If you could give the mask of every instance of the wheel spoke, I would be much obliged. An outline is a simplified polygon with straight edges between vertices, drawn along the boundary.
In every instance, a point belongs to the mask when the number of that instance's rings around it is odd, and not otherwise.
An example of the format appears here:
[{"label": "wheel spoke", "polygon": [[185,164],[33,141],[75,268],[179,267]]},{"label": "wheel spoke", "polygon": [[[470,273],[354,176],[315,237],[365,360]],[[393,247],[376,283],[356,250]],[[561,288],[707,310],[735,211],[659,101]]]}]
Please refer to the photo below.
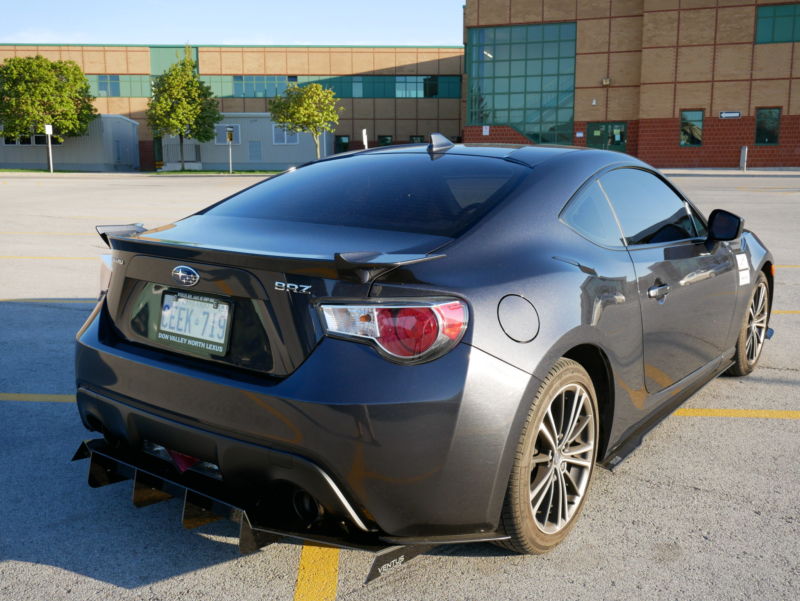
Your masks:
[{"label": "wheel spoke", "polygon": [[553,435],[547,427],[544,422],[540,425],[539,432],[544,438],[546,442],[550,447],[552,451],[557,450],[558,446],[556,441]]},{"label": "wheel spoke", "polygon": [[540,480],[535,484],[530,493],[530,499],[534,512],[538,509],[547,491],[547,484],[552,481],[553,468],[549,468]]},{"label": "wheel spoke", "polygon": [[573,430],[571,436],[567,438],[565,442],[565,446],[570,444],[574,442],[592,420],[590,416],[586,415],[587,416],[582,417]]},{"label": "wheel spoke", "polygon": [[574,447],[566,448],[562,450],[562,454],[565,458],[568,457],[578,455],[592,451],[594,445],[590,442]]},{"label": "wheel spoke", "polygon": [[562,444],[566,444],[574,438],[574,431],[584,405],[584,398],[585,394],[582,389],[576,385],[572,407],[567,428],[564,430],[563,435]]},{"label": "wheel spoke", "polygon": [[565,462],[589,468],[591,465],[591,460],[583,459],[571,456],[565,456],[564,459]]}]

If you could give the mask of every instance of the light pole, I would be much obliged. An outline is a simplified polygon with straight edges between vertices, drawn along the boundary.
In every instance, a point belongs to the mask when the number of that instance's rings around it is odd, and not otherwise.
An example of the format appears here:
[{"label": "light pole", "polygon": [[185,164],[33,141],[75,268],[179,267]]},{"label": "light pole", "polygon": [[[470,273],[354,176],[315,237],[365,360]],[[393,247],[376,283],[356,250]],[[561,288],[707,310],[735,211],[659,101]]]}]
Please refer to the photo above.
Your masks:
[{"label": "light pole", "polygon": [[48,153],[48,162],[49,172],[53,173],[54,170],[53,165],[52,152],[51,137],[53,133],[53,129],[52,124],[45,124],[45,132],[47,141]]},{"label": "light pole", "polygon": [[228,148],[229,168],[229,174],[232,174],[232,146],[234,129],[233,126],[226,126],[226,136]]}]

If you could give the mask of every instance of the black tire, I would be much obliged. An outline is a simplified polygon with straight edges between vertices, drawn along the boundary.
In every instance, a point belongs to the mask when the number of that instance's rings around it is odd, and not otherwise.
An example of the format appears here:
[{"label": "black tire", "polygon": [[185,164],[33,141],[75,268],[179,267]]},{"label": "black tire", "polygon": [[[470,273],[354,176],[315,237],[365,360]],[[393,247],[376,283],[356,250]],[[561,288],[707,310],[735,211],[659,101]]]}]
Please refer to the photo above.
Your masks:
[{"label": "black tire", "polygon": [[768,280],[763,272],[758,272],[743,320],[741,324],[732,366],[726,371],[725,375],[736,377],[741,377],[750,374],[758,364],[765,340],[769,317],[770,293]]},{"label": "black tire", "polygon": [[[544,553],[556,546],[568,535],[581,513],[595,466],[599,439],[599,414],[594,386],[586,370],[579,363],[562,357],[554,365],[540,387],[532,403],[519,440],[501,517],[501,526],[510,539],[498,542],[500,546],[523,554]],[[557,438],[554,449],[551,440]],[[559,499],[566,499],[566,503],[560,503]],[[576,406],[578,415],[574,418]]]}]

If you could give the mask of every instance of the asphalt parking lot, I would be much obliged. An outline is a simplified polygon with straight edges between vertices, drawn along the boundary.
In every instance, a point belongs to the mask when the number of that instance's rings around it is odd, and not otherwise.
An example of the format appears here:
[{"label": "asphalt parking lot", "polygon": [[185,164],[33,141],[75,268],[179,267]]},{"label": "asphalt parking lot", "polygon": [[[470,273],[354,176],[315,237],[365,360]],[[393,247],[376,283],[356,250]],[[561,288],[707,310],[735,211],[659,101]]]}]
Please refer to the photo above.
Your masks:
[{"label": "asphalt parking lot", "polygon": [[675,172],[672,178],[707,214],[717,206],[738,213],[772,250],[778,266],[773,319],[774,338],[766,344],[759,369],[746,379],[718,378],[648,435],[643,445],[612,473],[598,469],[583,516],[571,537],[547,556],[520,557],[488,544],[438,547],[369,585],[362,584],[372,561],[367,553],[280,542],[250,556],[237,554],[237,527],[220,521],[191,531],[180,528],[180,502],[171,501],[136,510],[132,504],[130,482],[93,490],[86,485],[86,462],[69,462],[80,441],[92,436],[82,428],[74,404],[72,349],[74,335],[90,311],[97,293],[99,256],[105,247],[93,231],[94,224],[141,222],[151,227],[174,220],[255,182],[259,177],[29,174],[0,173],[0,555],[0,600],[108,599],[153,601],[170,599],[239,600],[276,599],[316,600],[421,599],[699,599],[796,599],[800,584],[800,355],[796,342],[800,336],[800,171],[747,175]]}]

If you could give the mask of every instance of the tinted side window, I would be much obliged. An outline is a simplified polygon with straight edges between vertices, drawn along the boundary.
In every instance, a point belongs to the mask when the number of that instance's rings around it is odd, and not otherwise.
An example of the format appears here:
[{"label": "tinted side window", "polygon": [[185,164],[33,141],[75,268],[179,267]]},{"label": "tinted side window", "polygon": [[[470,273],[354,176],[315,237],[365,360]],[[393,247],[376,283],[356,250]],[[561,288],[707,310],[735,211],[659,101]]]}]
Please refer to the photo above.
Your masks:
[{"label": "tinted side window", "polygon": [[561,216],[566,223],[593,242],[606,246],[621,246],[622,242],[619,229],[606,198],[596,181],[578,194],[568,205],[564,210]]},{"label": "tinted side window", "polygon": [[611,172],[602,177],[600,181],[614,208],[629,245],[656,243],[661,243],[690,238],[697,236],[694,224],[683,200],[668,186],[653,174],[637,169],[620,169]]}]

